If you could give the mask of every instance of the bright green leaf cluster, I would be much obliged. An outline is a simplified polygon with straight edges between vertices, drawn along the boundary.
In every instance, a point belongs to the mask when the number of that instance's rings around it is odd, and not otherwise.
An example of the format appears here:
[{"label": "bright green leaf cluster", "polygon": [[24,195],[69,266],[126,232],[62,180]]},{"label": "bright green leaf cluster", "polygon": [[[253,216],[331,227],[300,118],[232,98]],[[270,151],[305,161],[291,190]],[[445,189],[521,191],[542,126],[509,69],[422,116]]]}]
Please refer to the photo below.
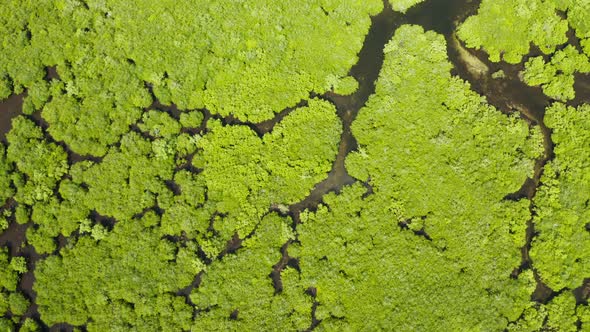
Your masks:
[{"label": "bright green leaf cluster", "polygon": [[586,55],[590,58],[590,1],[584,0],[572,0],[568,2],[567,10],[568,8],[567,15],[569,24],[574,28],[576,35],[580,40],[580,43],[583,48]]},{"label": "bright green leaf cluster", "polygon": [[207,189],[203,177],[195,175],[185,170],[177,172],[174,176],[174,182],[180,189],[180,194],[175,196],[167,201],[161,201],[158,205],[166,210],[161,221],[161,229],[164,234],[180,234],[184,232],[189,238],[195,238],[200,234],[206,234],[209,227],[210,221],[215,212],[213,208],[212,204],[205,204]]},{"label": "bright green leaf cluster", "polygon": [[[83,155],[103,156],[108,150],[107,146],[118,141],[121,135],[128,131],[129,125],[133,123],[139,118],[142,108],[150,105],[151,99],[138,80],[131,80],[124,76],[129,76],[129,68],[119,68],[127,64],[114,65],[110,63],[106,64],[98,64],[98,66],[104,66],[101,70],[108,72],[110,77],[97,80],[93,73],[83,73],[89,76],[82,78],[77,75],[72,74],[72,82],[61,83],[61,88],[56,90],[50,102],[43,108],[42,115],[50,125],[48,131],[55,139],[65,141],[74,152]],[[117,83],[115,87],[104,86],[106,79]],[[95,91],[109,91],[111,88],[117,93],[98,93]],[[62,72],[60,72],[65,80],[69,76]],[[86,70],[85,66],[78,70]],[[129,94],[138,94],[133,97]]]},{"label": "bright green leaf cluster", "polygon": [[5,216],[0,216],[0,232],[1,232],[5,230],[9,227],[9,222],[6,218]]},{"label": "bright green leaf cluster", "polygon": [[14,323],[10,320],[6,318],[0,318],[0,330],[3,331],[10,332],[15,330],[14,325]]},{"label": "bright green leaf cluster", "polygon": [[0,174],[3,174],[0,177],[0,204],[4,203],[7,199],[14,195],[14,193],[10,185],[11,185],[10,174],[12,170],[11,164],[7,161],[6,154],[6,150],[4,145],[0,142]]},{"label": "bright green leaf cluster", "polygon": [[22,257],[17,257],[10,259],[6,248],[2,248],[0,251],[0,290],[4,290],[12,292],[16,291],[16,289],[19,279],[19,274],[26,272],[26,263]]},{"label": "bright green leaf cluster", "polygon": [[224,126],[217,121],[207,124],[211,131],[198,142],[203,153],[194,157],[203,161],[195,165],[204,169],[202,174],[205,178],[209,201],[215,203],[215,210],[223,214],[228,214],[228,219],[215,227],[228,239],[237,231],[242,237],[250,232],[257,221],[273,203],[291,204],[303,199],[317,183],[326,177],[336,156],[342,127],[334,106],[324,101],[314,99],[309,101],[309,106],[297,109],[288,115],[269,133],[260,138],[247,126]]},{"label": "bright green leaf cluster", "polygon": [[343,95],[350,95],[354,93],[358,89],[359,85],[355,78],[351,76],[347,76],[343,78],[340,78],[334,75],[333,75],[328,78],[327,82],[328,88],[333,90],[336,94]]},{"label": "bright green leaf cluster", "polygon": [[24,273],[28,271],[26,264],[26,259],[23,257],[13,257],[10,262],[9,267],[15,272],[20,274]]},{"label": "bright green leaf cluster", "polygon": [[192,111],[188,112],[185,112],[180,115],[180,122],[183,127],[188,128],[199,128],[201,125],[203,121],[204,117],[202,113],[197,111]]},{"label": "bright green leaf cluster", "polygon": [[25,313],[29,306],[29,302],[21,293],[17,292],[11,292],[9,296],[8,297],[9,308],[10,312],[14,314],[14,315],[21,316]]},{"label": "bright green leaf cluster", "polygon": [[576,325],[578,318],[576,314],[576,300],[572,294],[566,292],[555,297],[551,302],[546,305],[548,318],[546,326],[550,331],[552,329],[567,332],[579,331]]},{"label": "bright green leaf cluster", "polygon": [[568,45],[563,49],[558,51],[553,54],[549,63],[546,64],[542,56],[530,58],[525,64],[525,69],[523,77],[524,81],[530,85],[541,85],[545,94],[555,99],[566,101],[575,98],[574,83],[574,73],[590,73],[590,59],[584,54],[580,54],[573,45]]},{"label": "bright green leaf cluster", "polygon": [[[32,85],[36,82],[42,80],[44,76],[44,69],[39,55],[40,50],[31,47],[28,35],[27,21],[31,12],[32,2],[25,2],[17,0],[3,1],[0,11],[0,35],[3,55],[0,60],[0,99],[4,99],[12,93],[18,94],[23,92],[24,88]],[[44,10],[45,4],[39,4],[40,10]]]},{"label": "bright green leaf cluster", "polygon": [[169,138],[180,133],[181,128],[180,124],[167,113],[165,112],[155,110],[151,110],[144,113],[142,117],[142,121],[137,125],[143,132],[148,132],[150,136],[156,138],[160,137]]},{"label": "bright green leaf cluster", "polygon": [[51,256],[37,265],[35,275],[37,280],[34,287],[38,295],[37,300],[43,321],[50,325],[60,322],[66,322],[76,325],[84,325],[91,317],[92,321],[88,326],[88,331],[102,331],[131,325],[140,330],[188,330],[193,310],[185,303],[184,299],[170,294],[190,284],[194,276],[197,272],[194,268],[178,262],[177,244],[161,239],[157,228],[144,228],[139,220],[126,220],[117,223],[110,235],[98,242],[88,237],[81,237],[71,249],[63,249],[60,256]]},{"label": "bright green leaf cluster", "polygon": [[68,236],[79,227],[79,223],[89,215],[89,210],[83,202],[84,189],[68,180],[63,180],[59,186],[59,194],[62,198],[52,197],[48,201],[38,202],[32,208],[31,220],[36,223],[36,227],[29,227],[27,230],[27,241],[35,247],[38,253],[52,253],[55,249],[55,241],[52,240],[59,235]]},{"label": "bright green leaf cluster", "polygon": [[38,323],[34,320],[30,318],[26,318],[28,319],[25,319],[21,326],[19,330],[19,332],[36,332],[41,331],[41,328]]},{"label": "bright green leaf cluster", "polygon": [[391,5],[393,10],[398,11],[404,13],[410,8],[415,5],[424,1],[425,0],[388,0]]},{"label": "bright green leaf cluster", "polygon": [[[20,274],[27,272],[26,261],[24,257],[9,257],[7,248],[0,248],[0,316],[4,316],[9,311],[12,315],[13,322],[18,322],[21,316],[25,314],[29,306],[29,300],[21,293],[17,289],[17,285],[20,279]],[[12,327],[12,323],[8,320],[4,321],[0,320],[0,331],[13,331],[7,327]]]},{"label": "bright green leaf cluster", "polygon": [[47,201],[52,195],[57,183],[68,170],[67,155],[63,148],[55,144],[47,142],[41,129],[32,121],[22,116],[20,116],[12,120],[12,129],[7,135],[9,145],[7,149],[7,160],[15,164],[20,174],[26,175],[26,177],[18,176],[14,179],[14,183],[17,188],[17,192],[15,198],[19,203],[23,203],[31,205],[35,202],[40,201]]},{"label": "bright green leaf cluster", "polygon": [[539,234],[534,238],[530,254],[542,280],[550,287],[557,291],[567,287],[571,289],[579,287],[587,276],[587,272],[590,268],[590,234],[585,227],[590,219],[590,208],[588,204],[590,200],[590,154],[587,149],[590,144],[590,105],[583,105],[577,109],[557,103],[546,109],[545,124],[552,129],[552,139],[555,144],[555,158],[546,165],[541,181],[542,185],[539,189],[534,201],[536,214],[535,229]]},{"label": "bright green leaf cluster", "polygon": [[557,46],[567,42],[566,33],[568,29],[568,22],[560,18],[556,11],[555,1],[535,0],[483,0],[476,15],[469,17],[457,30],[458,36],[466,43],[467,47],[479,49],[483,48],[489,55],[491,61],[496,62],[503,60],[509,63],[519,63],[524,55],[529,53],[531,42],[539,47],[544,54],[551,54]]}]

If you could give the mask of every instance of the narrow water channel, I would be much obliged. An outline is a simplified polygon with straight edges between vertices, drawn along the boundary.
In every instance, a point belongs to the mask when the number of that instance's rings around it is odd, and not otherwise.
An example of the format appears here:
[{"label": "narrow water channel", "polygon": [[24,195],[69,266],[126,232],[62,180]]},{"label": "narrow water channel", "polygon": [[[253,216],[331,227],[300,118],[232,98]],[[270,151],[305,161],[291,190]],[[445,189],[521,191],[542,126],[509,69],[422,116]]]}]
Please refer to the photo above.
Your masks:
[{"label": "narrow water channel", "polygon": [[7,144],[6,138],[6,134],[10,131],[11,127],[11,120],[15,117],[22,113],[23,100],[25,95],[24,93],[17,95],[13,95],[8,98],[4,100],[0,101],[0,140],[3,144]]},{"label": "narrow water channel", "polygon": [[343,128],[338,153],[332,168],[326,179],[316,185],[310,194],[303,200],[291,206],[292,213],[298,213],[306,209],[315,210],[322,200],[323,196],[330,192],[338,192],[343,186],[353,184],[356,180],[349,175],[345,167],[345,157],[357,148],[357,143],[351,131],[351,125],[360,110],[375,91],[375,85],[384,61],[383,47],[392,37],[396,29],[404,22],[403,15],[393,11],[388,1],[384,0],[384,7],[383,11],[371,19],[372,23],[361,50],[359,54],[357,63],[351,68],[349,75],[353,76],[359,83],[359,88],[354,94],[347,96],[338,95],[331,92],[326,93],[320,97],[333,103],[342,122]]},{"label": "narrow water channel", "polygon": [[[343,125],[343,129],[337,157],[327,178],[318,184],[304,200],[290,206],[290,214],[297,220],[300,212],[306,209],[315,210],[322,201],[322,197],[329,192],[338,192],[342,187],[356,182],[347,172],[344,165],[346,155],[357,148],[357,143],[351,131],[351,125],[359,112],[375,89],[375,85],[384,60],[383,47],[391,38],[398,27],[403,24],[416,24],[444,35],[447,41],[449,59],[454,65],[453,73],[470,83],[474,90],[487,98],[488,102],[502,112],[518,114],[532,125],[538,125],[543,133],[545,150],[544,156],[537,161],[534,177],[526,181],[520,191],[511,195],[507,199],[533,198],[539,185],[544,165],[554,156],[550,130],[543,123],[544,109],[551,102],[538,87],[528,87],[518,77],[523,65],[510,65],[503,63],[491,63],[483,52],[463,49],[453,34],[456,24],[475,12],[481,0],[428,0],[414,7],[405,14],[393,12],[388,1],[384,0],[384,11],[372,18],[372,24],[359,55],[359,59],[349,72],[359,83],[359,89],[351,96],[342,96],[329,92],[318,96],[312,93],[311,97],[318,97],[329,101],[335,105]],[[34,301],[35,294],[32,290],[34,263],[39,257],[32,248],[20,248],[27,227],[32,226],[12,223],[9,229],[0,235],[0,245],[9,246],[12,255],[21,254],[28,258],[31,272],[24,275],[19,286],[20,290]],[[24,94],[19,94],[0,102],[0,141],[6,144],[6,134],[10,129],[11,119],[21,114]],[[228,124],[244,124],[249,126],[261,136],[268,132],[295,108],[288,108],[277,114],[274,119],[257,124],[239,123],[230,117],[222,119]],[[590,103],[590,75],[578,75],[575,87],[578,94],[572,104]],[[535,232],[533,223],[529,220],[526,240],[522,250],[522,265],[517,270],[516,276],[524,269],[535,269],[528,253]],[[531,300],[545,303],[556,294],[543,284],[537,276],[538,286]],[[474,73],[461,55],[467,51],[489,69],[484,75]],[[280,283],[280,270],[288,264],[296,264],[287,254],[287,243],[282,250],[283,256],[273,270],[275,283]],[[179,110],[161,104],[156,100],[152,106],[176,114]],[[586,285],[575,291],[587,297],[590,292],[590,288]],[[39,319],[35,304],[26,315]],[[70,152],[70,163],[85,159]],[[504,78],[492,78],[491,74],[503,70]],[[319,323],[313,316],[310,331]],[[52,78],[58,78],[54,68],[48,75]],[[305,106],[305,101],[301,101],[296,107]]]}]

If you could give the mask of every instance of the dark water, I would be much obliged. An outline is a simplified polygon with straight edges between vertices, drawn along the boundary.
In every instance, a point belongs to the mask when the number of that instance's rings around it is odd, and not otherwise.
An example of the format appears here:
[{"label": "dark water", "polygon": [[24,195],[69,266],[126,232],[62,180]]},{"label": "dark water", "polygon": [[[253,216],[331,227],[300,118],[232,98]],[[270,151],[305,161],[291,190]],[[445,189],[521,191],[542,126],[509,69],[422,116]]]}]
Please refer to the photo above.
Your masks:
[{"label": "dark water", "polygon": [[328,92],[320,97],[333,103],[342,122],[343,130],[337,156],[332,168],[326,179],[315,186],[311,193],[302,201],[291,206],[291,210],[295,215],[306,209],[315,210],[321,202],[324,195],[330,192],[339,192],[342,187],[357,182],[347,172],[345,166],[345,159],[348,153],[357,149],[357,143],[351,131],[351,125],[360,110],[375,91],[375,84],[384,61],[383,47],[390,40],[396,30],[403,22],[403,16],[393,11],[389,3],[384,0],[384,10],[371,19],[372,23],[362,48],[358,55],[358,62],[351,68],[349,75],[353,76],[359,83],[359,88],[355,93],[349,96],[343,96]]},{"label": "dark water", "polygon": [[20,94],[18,95],[13,95],[8,98],[0,102],[0,141],[5,144],[7,143],[6,138],[6,134],[10,131],[11,127],[11,120],[15,117],[22,113],[23,97],[24,99],[25,94]]},{"label": "dark water", "polygon": [[567,104],[571,105],[576,107],[583,104],[590,104],[590,74],[584,74],[576,73],[575,78],[574,89],[576,93],[576,98]]},{"label": "dark water", "polygon": [[405,16],[406,23],[410,24],[421,25],[427,30],[432,30],[440,34],[449,35],[455,30],[455,22],[462,21],[468,16],[475,14],[481,0],[430,0],[419,4],[409,9]]}]

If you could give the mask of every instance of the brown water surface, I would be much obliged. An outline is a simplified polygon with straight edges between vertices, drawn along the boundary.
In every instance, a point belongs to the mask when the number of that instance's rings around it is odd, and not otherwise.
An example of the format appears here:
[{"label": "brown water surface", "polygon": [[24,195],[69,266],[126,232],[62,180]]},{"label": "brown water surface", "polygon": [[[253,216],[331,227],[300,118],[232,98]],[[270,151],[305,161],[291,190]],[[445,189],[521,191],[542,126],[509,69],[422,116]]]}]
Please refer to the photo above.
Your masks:
[{"label": "brown water surface", "polygon": [[0,141],[5,144],[7,143],[6,138],[6,134],[10,131],[11,127],[11,123],[12,119],[22,113],[22,109],[25,93],[17,95],[13,95],[8,98],[4,100],[0,101]]}]

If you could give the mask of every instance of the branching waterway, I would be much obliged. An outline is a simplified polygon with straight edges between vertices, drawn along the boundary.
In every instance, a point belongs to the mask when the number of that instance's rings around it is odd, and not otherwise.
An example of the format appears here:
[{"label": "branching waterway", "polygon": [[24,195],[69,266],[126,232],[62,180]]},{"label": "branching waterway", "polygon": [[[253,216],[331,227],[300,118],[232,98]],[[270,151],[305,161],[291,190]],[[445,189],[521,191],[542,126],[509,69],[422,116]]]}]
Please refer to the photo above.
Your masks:
[{"label": "branching waterway", "polygon": [[353,184],[356,180],[349,175],[345,167],[345,157],[357,148],[357,143],[351,131],[351,125],[360,110],[375,91],[375,85],[384,60],[383,48],[393,35],[395,31],[403,22],[402,15],[393,11],[388,1],[384,1],[384,11],[372,18],[372,24],[359,55],[358,62],[351,68],[349,75],[353,76],[359,83],[359,88],[353,95],[344,96],[329,92],[319,97],[334,104],[343,126],[343,130],[337,156],[334,162],[332,169],[325,180],[317,184],[310,194],[303,200],[291,206],[291,211],[297,213],[306,209],[314,210],[321,201],[323,196],[329,192],[338,192],[343,186]]},{"label": "branching waterway", "polygon": [[[335,105],[343,127],[337,156],[326,179],[316,185],[306,198],[289,206],[288,214],[294,219],[293,229],[300,221],[299,214],[305,210],[315,210],[328,192],[338,192],[344,187],[358,181],[349,175],[345,167],[346,156],[357,148],[357,143],[351,131],[351,126],[358,113],[375,91],[375,87],[384,59],[383,48],[401,24],[416,24],[444,35],[447,42],[449,59],[454,65],[453,73],[470,83],[473,90],[486,97],[488,102],[501,112],[508,114],[517,113],[532,126],[539,126],[544,139],[544,152],[536,163],[533,177],[526,180],[519,191],[505,196],[509,200],[531,199],[530,212],[534,216],[532,201],[540,184],[545,164],[553,158],[553,144],[550,130],[543,122],[545,109],[552,101],[544,95],[540,88],[527,86],[519,78],[524,66],[490,62],[484,52],[466,49],[454,34],[458,23],[476,12],[480,2],[476,0],[426,1],[412,8],[405,14],[394,12],[388,2],[384,0],[384,8],[382,12],[371,18],[372,23],[358,57],[358,61],[348,72],[359,82],[359,88],[353,95],[345,96],[329,92],[321,95],[311,92],[309,97],[323,99]],[[35,294],[33,290],[35,262],[41,258],[31,246],[24,246],[26,228],[33,227],[32,223],[20,225],[12,220],[9,228],[0,235],[0,245],[9,247],[11,256],[19,254],[27,257],[29,272],[24,274],[18,288],[34,302]],[[543,283],[536,272],[529,254],[531,243],[535,235],[534,222],[530,219],[522,249],[522,264],[514,270],[512,277],[516,278],[523,270],[530,269],[535,273],[537,287],[530,299],[545,304],[558,294]],[[262,137],[294,109],[308,105],[306,100],[302,100],[297,104],[278,113],[273,119],[259,123],[242,122],[232,117],[222,117],[205,112],[205,122],[212,117],[220,120],[227,125],[246,125]],[[10,120],[22,113],[24,92],[0,102],[0,140],[6,144],[6,134],[11,129]],[[273,280],[276,292],[282,292],[281,271],[288,266],[298,269],[298,261],[288,255],[289,240],[281,249],[282,256],[268,276]],[[590,102],[590,76],[579,74],[576,78],[575,88],[578,93],[577,98],[569,103],[573,105]],[[585,301],[590,293],[590,285],[587,280],[580,288],[573,290],[578,302]],[[154,96],[154,102],[150,108],[159,108],[178,118],[178,109],[173,105],[162,105]],[[68,151],[70,164],[87,159],[72,152],[64,143],[56,142]],[[49,141],[54,141],[46,132],[46,125],[38,112],[29,117],[42,126]],[[196,275],[194,283],[178,293],[187,296],[200,282],[200,275]],[[320,322],[315,316],[316,301],[314,302],[309,330],[313,330]],[[39,319],[36,304],[32,304],[25,316]],[[232,239],[228,244],[228,252],[240,247],[241,239]],[[58,77],[55,68],[48,68],[48,79]],[[67,241],[61,236],[57,241],[60,248]],[[542,54],[534,47],[529,55],[534,56]],[[316,289],[308,289],[308,295],[315,298]],[[64,325],[56,328],[70,330],[70,326]],[[7,206],[16,202],[8,201]],[[203,126],[199,131],[207,131]],[[281,210],[272,206],[271,210]]]}]

